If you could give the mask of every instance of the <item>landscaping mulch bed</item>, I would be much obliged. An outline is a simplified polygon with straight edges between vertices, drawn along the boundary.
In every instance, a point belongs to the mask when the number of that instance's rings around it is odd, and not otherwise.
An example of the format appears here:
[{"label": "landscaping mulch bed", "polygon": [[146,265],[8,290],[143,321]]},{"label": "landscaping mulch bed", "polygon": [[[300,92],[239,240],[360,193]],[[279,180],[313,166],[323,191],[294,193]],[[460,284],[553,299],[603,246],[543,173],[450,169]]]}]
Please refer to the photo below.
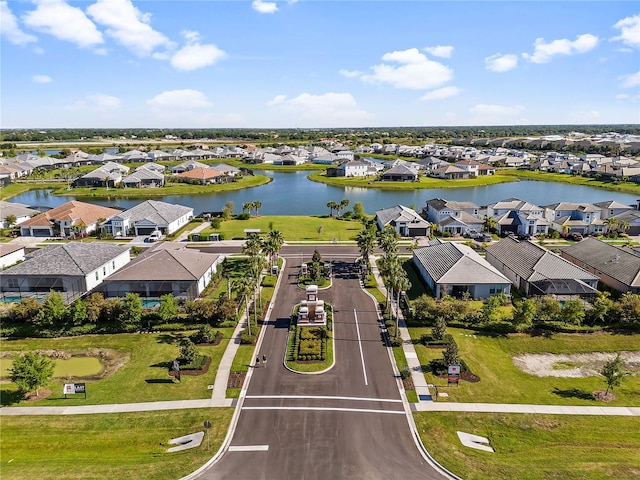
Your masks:
[{"label": "landscaping mulch bed", "polygon": [[232,389],[239,389],[243,387],[244,382],[247,372],[230,372],[228,380],[227,388]]},{"label": "landscaping mulch bed", "polygon": [[[207,373],[211,363],[211,358],[206,356],[205,362],[201,368],[197,370],[183,369],[179,370],[181,375],[192,376],[198,376]],[[170,369],[169,375],[176,378],[176,372]]]},{"label": "landscaping mulch bed", "polygon": [[406,378],[402,378],[403,386],[405,391],[411,390],[415,390],[415,387],[411,376],[410,376]]}]

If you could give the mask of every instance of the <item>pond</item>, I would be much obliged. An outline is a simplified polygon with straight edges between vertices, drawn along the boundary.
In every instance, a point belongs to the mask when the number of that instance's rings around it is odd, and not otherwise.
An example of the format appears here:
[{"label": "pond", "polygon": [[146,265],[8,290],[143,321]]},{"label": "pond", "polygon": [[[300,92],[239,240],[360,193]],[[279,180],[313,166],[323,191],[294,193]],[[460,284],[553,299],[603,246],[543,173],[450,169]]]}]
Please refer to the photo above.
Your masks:
[{"label": "pond", "polygon": [[[310,181],[306,178],[309,171],[285,172],[265,171],[260,173],[274,178],[269,184],[242,190],[200,195],[177,195],[151,198],[192,207],[195,213],[221,211],[227,200],[234,203],[236,214],[241,212],[242,204],[258,200],[263,204],[259,214],[268,215],[321,215],[330,213],[326,205],[330,201],[339,201],[345,198],[349,199],[351,208],[357,201],[362,203],[366,213],[373,214],[377,210],[400,204],[421,210],[427,200],[438,197],[453,200],[473,202],[481,206],[494,202],[514,197],[542,206],[562,201],[595,203],[600,201],[615,200],[625,204],[634,205],[638,196],[577,185],[549,182],[523,181],[476,187],[441,189],[427,189],[408,191],[389,191],[377,189],[336,187]],[[77,200],[125,209],[137,205],[142,199],[112,198],[95,198],[85,199],[80,197],[51,195],[50,190],[33,190],[12,198],[11,201],[32,206],[54,207],[72,200]]]},{"label": "pond", "polygon": [[[104,367],[99,358],[90,356],[73,356],[68,359],[54,359],[55,366],[54,369],[54,378],[81,377],[89,377],[97,375],[103,371]],[[12,367],[13,361],[9,358],[0,358],[0,378],[8,378],[8,370]]]}]

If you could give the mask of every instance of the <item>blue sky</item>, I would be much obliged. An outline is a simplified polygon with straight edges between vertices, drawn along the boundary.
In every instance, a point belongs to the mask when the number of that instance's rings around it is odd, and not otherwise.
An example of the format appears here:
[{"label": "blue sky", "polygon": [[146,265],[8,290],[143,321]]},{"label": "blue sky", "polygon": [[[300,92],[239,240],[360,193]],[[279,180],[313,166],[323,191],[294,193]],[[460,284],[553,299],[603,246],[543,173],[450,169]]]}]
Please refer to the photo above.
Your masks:
[{"label": "blue sky", "polygon": [[295,1],[121,0],[0,0],[1,128],[287,128],[640,123],[640,4],[636,1],[470,1],[361,1],[299,0]]}]

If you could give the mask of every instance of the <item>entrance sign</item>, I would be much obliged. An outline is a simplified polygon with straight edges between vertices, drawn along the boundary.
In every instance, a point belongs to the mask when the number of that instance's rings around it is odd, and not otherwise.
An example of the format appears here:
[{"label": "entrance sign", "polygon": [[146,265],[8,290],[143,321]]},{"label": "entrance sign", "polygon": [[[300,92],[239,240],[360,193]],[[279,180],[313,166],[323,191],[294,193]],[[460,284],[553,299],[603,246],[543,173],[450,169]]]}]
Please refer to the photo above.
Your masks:
[{"label": "entrance sign", "polygon": [[77,384],[64,384],[63,392],[65,399],[68,394],[84,394],[84,398],[86,399],[86,384],[84,383],[79,383]]},{"label": "entrance sign", "polygon": [[457,384],[459,383],[460,373],[460,366],[458,365],[451,365],[449,366],[448,367],[448,383],[451,384]]}]

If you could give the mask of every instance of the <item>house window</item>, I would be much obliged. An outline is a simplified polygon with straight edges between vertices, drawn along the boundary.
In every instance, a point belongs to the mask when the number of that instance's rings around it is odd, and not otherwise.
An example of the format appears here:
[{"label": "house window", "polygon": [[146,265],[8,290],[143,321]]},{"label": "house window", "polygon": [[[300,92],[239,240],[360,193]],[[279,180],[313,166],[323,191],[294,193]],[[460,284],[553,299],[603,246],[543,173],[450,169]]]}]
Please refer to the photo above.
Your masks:
[{"label": "house window", "polygon": [[8,286],[11,288],[19,288],[19,284],[18,279],[14,278],[9,278],[8,282]]},{"label": "house window", "polygon": [[492,295],[503,292],[502,291],[502,287],[499,285],[490,285],[490,294]]},{"label": "house window", "polygon": [[106,266],[103,266],[103,276],[106,276]]},{"label": "house window", "polygon": [[115,269],[115,261],[112,261],[112,269],[116,270]]},{"label": "house window", "polygon": [[98,280],[99,280],[99,273],[97,270],[95,274],[95,279]]}]

